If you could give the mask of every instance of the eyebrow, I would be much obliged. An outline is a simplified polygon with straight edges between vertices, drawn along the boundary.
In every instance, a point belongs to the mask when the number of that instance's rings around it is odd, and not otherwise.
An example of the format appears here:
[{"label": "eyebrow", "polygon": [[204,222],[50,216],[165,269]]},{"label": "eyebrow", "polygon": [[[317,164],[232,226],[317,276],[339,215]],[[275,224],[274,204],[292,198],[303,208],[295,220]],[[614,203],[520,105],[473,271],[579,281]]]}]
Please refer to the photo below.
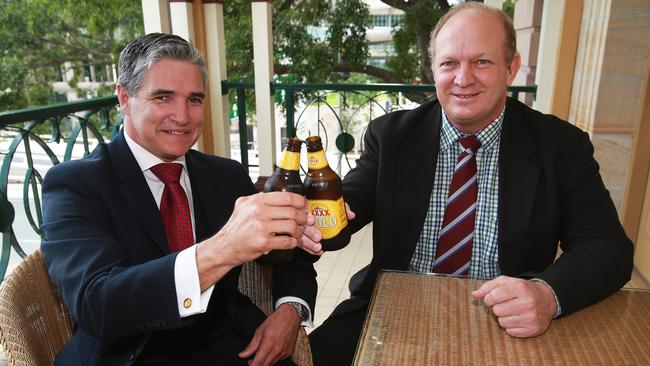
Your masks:
[{"label": "eyebrow", "polygon": [[[176,92],[172,90],[164,89],[156,89],[147,94],[149,95],[147,96],[166,95],[172,95],[176,94]],[[205,93],[203,92],[191,92],[189,97],[194,97],[205,98]]]}]

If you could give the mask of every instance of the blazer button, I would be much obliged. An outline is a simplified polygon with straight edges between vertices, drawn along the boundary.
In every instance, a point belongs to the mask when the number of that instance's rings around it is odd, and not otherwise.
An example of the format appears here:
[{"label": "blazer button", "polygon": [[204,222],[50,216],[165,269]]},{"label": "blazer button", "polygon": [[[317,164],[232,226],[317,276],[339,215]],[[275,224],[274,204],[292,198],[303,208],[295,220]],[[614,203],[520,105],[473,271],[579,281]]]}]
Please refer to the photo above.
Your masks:
[{"label": "blazer button", "polygon": [[129,358],[129,360],[133,360],[134,358],[134,354],[131,354]]},{"label": "blazer button", "polygon": [[192,300],[190,298],[186,298],[183,303],[184,308],[188,309],[189,308],[190,308],[192,304]]}]

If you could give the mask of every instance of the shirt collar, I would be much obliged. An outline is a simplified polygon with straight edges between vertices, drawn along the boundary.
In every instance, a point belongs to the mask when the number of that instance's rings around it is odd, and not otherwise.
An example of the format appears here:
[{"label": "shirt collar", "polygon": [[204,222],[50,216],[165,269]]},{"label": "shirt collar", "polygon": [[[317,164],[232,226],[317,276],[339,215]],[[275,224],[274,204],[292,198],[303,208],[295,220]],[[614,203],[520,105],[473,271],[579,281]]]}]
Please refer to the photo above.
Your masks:
[{"label": "shirt collar", "polygon": [[[495,147],[499,140],[505,112],[505,106],[497,118],[487,126],[476,134],[477,139],[481,142],[481,147],[478,149],[489,150]],[[464,134],[451,124],[448,119],[443,109],[442,112],[442,123],[440,145],[440,151],[445,151],[455,143],[460,139]]]},{"label": "shirt collar", "polygon": [[[136,142],[124,131],[124,135],[126,142],[137,162],[142,172],[144,172],[148,170],[155,165],[166,162],[164,161],[147,150],[140,145]],[[171,162],[182,164],[186,170],[186,165],[185,156],[182,156]]]}]

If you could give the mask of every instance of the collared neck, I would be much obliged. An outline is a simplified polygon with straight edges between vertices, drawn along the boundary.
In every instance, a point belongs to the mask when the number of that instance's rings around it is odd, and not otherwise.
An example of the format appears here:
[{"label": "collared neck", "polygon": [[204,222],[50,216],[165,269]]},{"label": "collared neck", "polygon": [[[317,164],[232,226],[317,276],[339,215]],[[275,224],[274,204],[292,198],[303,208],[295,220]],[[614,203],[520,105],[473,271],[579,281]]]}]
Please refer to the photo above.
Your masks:
[{"label": "collared neck", "polygon": [[[153,154],[144,148],[136,142],[124,131],[124,136],[127,144],[140,168],[143,173],[148,170],[152,167],[158,164],[166,162]],[[172,161],[173,162],[182,164],[186,170],[186,163],[185,156],[182,156]]]},{"label": "collared neck", "polygon": [[[482,130],[475,134],[481,145],[480,149],[485,150],[489,150],[495,147],[499,140],[499,138],[502,128],[505,112],[505,105],[499,116],[492,122]],[[456,128],[448,119],[444,110],[441,106],[442,122],[440,145],[440,151],[446,151],[451,146],[458,141],[459,138],[466,135]]]}]

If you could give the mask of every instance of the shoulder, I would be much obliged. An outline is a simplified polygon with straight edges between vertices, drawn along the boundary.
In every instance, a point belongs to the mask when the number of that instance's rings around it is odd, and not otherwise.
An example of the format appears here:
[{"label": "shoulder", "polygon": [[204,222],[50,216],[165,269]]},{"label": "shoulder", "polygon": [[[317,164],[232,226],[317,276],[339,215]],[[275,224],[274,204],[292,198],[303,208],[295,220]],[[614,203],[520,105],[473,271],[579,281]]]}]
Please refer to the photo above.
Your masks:
[{"label": "shoulder", "polygon": [[44,185],[49,181],[58,180],[64,181],[72,183],[90,180],[103,180],[110,170],[110,160],[106,145],[102,143],[97,146],[87,157],[80,159],[65,161],[55,165],[49,169],[44,179]]},{"label": "shoulder", "polygon": [[421,135],[431,133],[440,122],[440,115],[441,111],[439,103],[436,101],[427,102],[416,108],[411,110],[403,110],[392,112],[377,118],[370,123],[368,127],[368,132],[372,135],[386,139],[398,140],[400,141]]},{"label": "shoulder", "polygon": [[583,144],[589,140],[588,134],[574,125],[551,114],[545,114],[509,97],[506,109],[506,119],[510,119],[509,123],[523,123],[535,142],[540,147],[552,147],[559,148],[563,146],[568,147],[578,144]]}]

